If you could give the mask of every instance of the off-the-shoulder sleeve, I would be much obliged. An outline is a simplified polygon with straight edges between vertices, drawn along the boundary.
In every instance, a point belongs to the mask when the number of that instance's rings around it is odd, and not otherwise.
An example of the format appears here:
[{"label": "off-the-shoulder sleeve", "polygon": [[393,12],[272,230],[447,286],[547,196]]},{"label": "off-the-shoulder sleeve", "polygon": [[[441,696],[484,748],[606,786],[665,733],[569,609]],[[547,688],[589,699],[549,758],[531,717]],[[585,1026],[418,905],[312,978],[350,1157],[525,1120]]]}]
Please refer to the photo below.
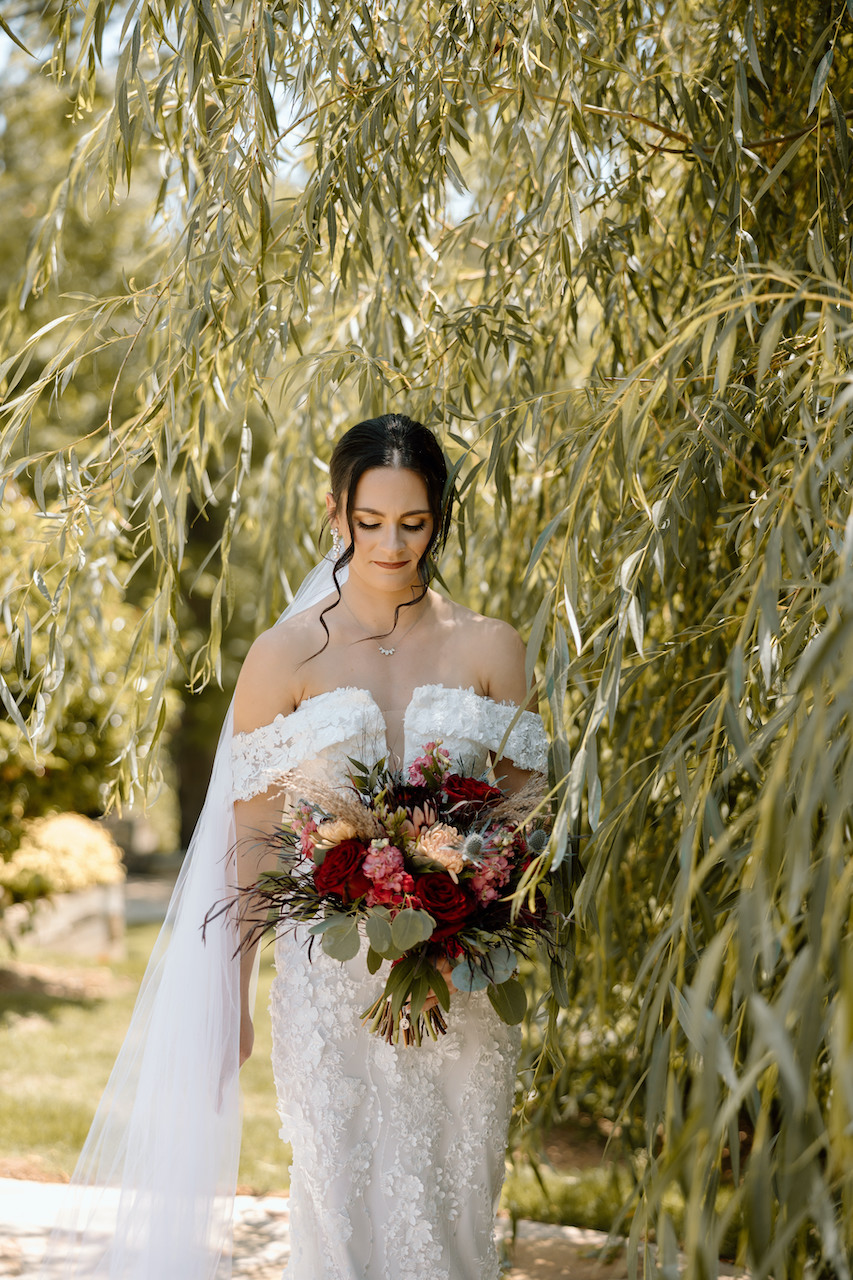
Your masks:
[{"label": "off-the-shoulder sleeve", "polygon": [[287,739],[289,735],[283,732],[282,717],[278,717],[275,721],[249,732],[233,734],[232,743],[232,779],[235,800],[246,800],[269,789],[288,768],[293,768],[296,762]]},{"label": "off-the-shoulder sleeve", "polygon": [[290,771],[299,769],[335,745],[365,734],[381,737],[382,727],[375,704],[359,690],[348,692],[346,704],[336,691],[307,700],[291,714],[277,716],[273,721],[250,732],[234,734],[232,740],[232,777],[235,800],[246,800],[273,787]]},{"label": "off-the-shoulder sleeve", "polygon": [[510,759],[519,769],[547,772],[548,744],[542,720],[538,714],[527,710],[519,711],[517,707],[505,704],[491,703],[484,706],[484,714],[489,733],[486,743],[491,751],[498,752],[509,728],[509,733],[503,746],[502,757]]},{"label": "off-the-shoulder sleeve", "polygon": [[546,772],[548,744],[541,717],[533,712],[521,710],[513,704],[498,703],[469,689],[451,689],[438,685],[426,685],[416,691],[407,716],[407,732],[412,742],[422,747],[427,740],[440,737],[447,744],[470,744],[472,749],[481,748],[510,760],[520,769]]}]

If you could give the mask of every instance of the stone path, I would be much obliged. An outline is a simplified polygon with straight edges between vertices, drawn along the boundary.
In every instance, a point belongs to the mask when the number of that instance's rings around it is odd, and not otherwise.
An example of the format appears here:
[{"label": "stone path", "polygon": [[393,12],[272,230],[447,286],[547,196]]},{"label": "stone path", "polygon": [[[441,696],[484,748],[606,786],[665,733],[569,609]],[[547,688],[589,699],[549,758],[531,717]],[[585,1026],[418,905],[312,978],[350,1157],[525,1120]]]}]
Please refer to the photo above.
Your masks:
[{"label": "stone path", "polygon": [[[593,1231],[521,1221],[515,1245],[507,1245],[508,1269],[505,1280],[627,1280],[628,1272],[624,1242],[616,1241],[608,1248],[607,1236]],[[0,1178],[0,1276],[35,1280],[48,1231],[57,1214],[65,1189],[62,1185]],[[236,1199],[234,1251],[234,1280],[279,1280],[289,1254],[289,1227],[288,1202],[286,1198],[241,1196]],[[741,1276],[738,1272],[721,1267],[720,1276]],[[499,1230],[508,1237],[509,1223],[501,1223]]]}]

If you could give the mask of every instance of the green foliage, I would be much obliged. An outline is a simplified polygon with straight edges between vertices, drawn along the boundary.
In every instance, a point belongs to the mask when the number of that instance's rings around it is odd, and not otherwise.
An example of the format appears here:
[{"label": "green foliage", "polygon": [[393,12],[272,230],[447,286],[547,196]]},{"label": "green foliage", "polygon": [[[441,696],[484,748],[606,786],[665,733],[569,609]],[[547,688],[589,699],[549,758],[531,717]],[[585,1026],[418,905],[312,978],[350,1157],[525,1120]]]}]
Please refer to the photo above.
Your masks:
[{"label": "green foliage", "polygon": [[[70,573],[76,568],[53,542],[52,520],[12,485],[7,487],[4,507],[0,515],[0,581],[3,589],[8,641],[0,657],[0,690],[9,715],[0,722],[0,858],[8,859],[18,845],[26,820],[57,811],[72,811],[97,817],[103,810],[114,762],[127,733],[126,722],[136,693],[125,685],[124,673],[138,612],[125,603],[116,575],[116,556],[107,539],[88,540],[86,564],[76,570],[74,590],[64,597],[62,613],[59,606]],[[22,718],[28,714],[40,737],[37,755],[21,732]],[[30,697],[30,672],[38,682],[38,692]]]},{"label": "green foliage", "polygon": [[[635,1246],[679,1190],[690,1274],[715,1275],[718,1249],[734,1224],[740,1255],[756,1276],[800,1276],[816,1265],[846,1277],[853,1251],[851,865],[853,594],[850,103],[853,14],[846,0],[730,0],[714,5],[684,0],[430,6],[272,2],[78,6],[58,0],[52,65],[79,125],[67,178],[33,234],[23,276],[24,313],[5,316],[0,459],[46,510],[70,570],[55,602],[62,635],[78,634],[72,610],[91,538],[108,537],[127,578],[144,564],[153,595],[133,634],[132,674],[156,673],[123,746],[127,780],[156,737],[163,692],[176,671],[197,683],[219,675],[223,632],[238,596],[230,563],[236,537],[258,557],[257,616],[265,621],[309,563],[329,437],[359,414],[401,408],[439,427],[458,470],[460,557],[445,570],[448,583],[476,607],[525,621],[554,739],[555,847],[575,885],[577,970],[566,993],[538,1016],[558,1030],[579,1008],[628,1021],[632,1048],[615,1099],[628,1130],[645,1132],[648,1155],[631,1219]],[[67,211],[98,195],[123,203],[154,156],[163,178],[150,204],[151,254],[118,297],[86,299],[39,336],[26,325],[55,276]],[[71,390],[97,360],[110,360],[113,409],[75,441],[36,438],[50,395]],[[192,519],[218,513],[207,561],[210,634],[190,649],[180,613]],[[32,732],[55,721],[53,658],[24,685]],[[543,1058],[535,1086],[540,1113],[569,1107],[571,1084],[559,1065]],[[21,635],[33,591],[9,605]],[[733,1190],[724,1213],[716,1212],[724,1170]]]}]

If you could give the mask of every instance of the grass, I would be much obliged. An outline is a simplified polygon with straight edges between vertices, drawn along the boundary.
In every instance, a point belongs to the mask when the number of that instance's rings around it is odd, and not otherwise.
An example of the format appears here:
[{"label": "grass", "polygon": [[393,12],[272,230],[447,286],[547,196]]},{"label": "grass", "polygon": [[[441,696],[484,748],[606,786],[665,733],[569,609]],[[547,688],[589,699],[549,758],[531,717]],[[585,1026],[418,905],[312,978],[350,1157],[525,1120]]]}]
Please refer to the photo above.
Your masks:
[{"label": "grass", "polygon": [[[159,928],[154,924],[128,929],[126,959],[110,966],[113,978],[108,995],[95,999],[66,999],[39,994],[0,994],[0,1171],[63,1180],[71,1174],[128,1024],[141,978]],[[279,1140],[272,1072],[270,1027],[265,1012],[273,971],[270,949],[263,955],[259,979],[255,1052],[243,1072],[244,1134],[238,1185],[260,1192],[287,1190],[289,1151]],[[81,958],[20,946],[17,960],[77,973],[102,967]]]},{"label": "grass", "polygon": [[[153,924],[128,929],[126,959],[112,964],[108,993],[97,999],[65,999],[40,994],[10,995],[0,992],[0,1173],[60,1180],[70,1176],[129,1021],[136,993],[158,930]],[[507,1177],[503,1206],[515,1216],[607,1229],[616,1215],[629,1182],[628,1171],[613,1164],[590,1163],[589,1152],[575,1169],[570,1152],[560,1159],[561,1170],[543,1170],[543,1187],[528,1168],[511,1169]],[[271,1062],[271,1034],[266,1008],[273,974],[271,947],[262,953],[258,990],[255,1052],[242,1071],[244,1130],[238,1184],[241,1190],[266,1193],[287,1191],[289,1150],[280,1140]],[[98,967],[79,958],[21,946],[19,960],[76,972]]]}]

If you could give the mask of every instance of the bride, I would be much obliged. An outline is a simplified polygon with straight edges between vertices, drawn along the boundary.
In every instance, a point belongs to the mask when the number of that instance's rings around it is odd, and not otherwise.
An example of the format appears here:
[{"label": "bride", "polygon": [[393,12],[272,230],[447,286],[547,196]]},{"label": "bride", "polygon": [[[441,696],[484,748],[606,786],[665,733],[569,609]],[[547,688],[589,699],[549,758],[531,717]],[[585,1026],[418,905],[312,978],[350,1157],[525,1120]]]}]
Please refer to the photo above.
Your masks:
[{"label": "bride", "polygon": [[[230,1275],[230,1229],[239,1142],[238,1066],[252,1053],[251,953],[237,959],[234,919],[200,939],[199,925],[216,898],[252,884],[266,864],[262,837],[281,821],[283,776],[294,769],[344,784],[351,758],[404,768],[435,739],[469,772],[491,766],[504,787],[516,789],[547,761],[542,720],[527,709],[523,642],[508,624],[476,614],[430,589],[431,566],[449,531],[446,461],[431,431],[404,416],[388,415],[352,427],[332,452],[327,512],[335,549],[307,579],[280,622],[256,640],[245,662],[223,733],[204,809],[122,1051],[75,1174],[73,1202],[55,1237],[42,1275],[130,1280],[219,1280]],[[315,947],[309,959],[304,928],[278,933],[272,994],[273,1062],[283,1138],[292,1144],[290,1215],[291,1255],[284,1280],[497,1280],[500,1269],[493,1235],[521,1033],[498,1019],[485,992],[452,995],[447,1034],[416,1049],[394,1046],[366,1032],[358,1015],[376,999],[383,975],[369,976],[363,954],[341,965]]]}]

